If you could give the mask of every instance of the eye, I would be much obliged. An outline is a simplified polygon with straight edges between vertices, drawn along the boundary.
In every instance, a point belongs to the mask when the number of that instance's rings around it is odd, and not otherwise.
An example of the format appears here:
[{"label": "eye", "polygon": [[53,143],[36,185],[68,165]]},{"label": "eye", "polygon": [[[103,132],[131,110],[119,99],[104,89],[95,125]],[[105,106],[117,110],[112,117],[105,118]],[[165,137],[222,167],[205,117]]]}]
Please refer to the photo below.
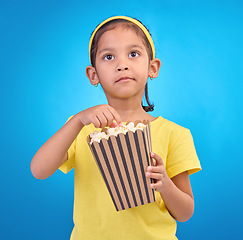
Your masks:
[{"label": "eye", "polygon": [[114,59],[114,56],[110,54],[108,54],[104,56],[104,60],[110,60]]},{"label": "eye", "polygon": [[134,58],[139,56],[139,53],[137,51],[133,51],[129,54],[129,58],[130,57]]}]

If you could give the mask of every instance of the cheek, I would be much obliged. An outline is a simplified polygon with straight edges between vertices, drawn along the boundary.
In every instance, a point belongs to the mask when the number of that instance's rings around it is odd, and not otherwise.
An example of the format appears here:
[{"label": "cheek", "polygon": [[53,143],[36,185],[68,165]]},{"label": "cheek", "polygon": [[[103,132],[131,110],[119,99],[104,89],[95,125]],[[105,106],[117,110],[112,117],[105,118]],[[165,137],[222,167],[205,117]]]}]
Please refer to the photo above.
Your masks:
[{"label": "cheek", "polygon": [[101,68],[96,69],[96,73],[98,77],[100,82],[104,84],[108,81],[109,78],[110,80],[111,71],[108,70],[110,69],[99,67]]},{"label": "cheek", "polygon": [[105,62],[101,62],[103,63],[99,63],[97,67],[96,65],[96,72],[100,75],[106,74],[105,75],[110,73],[114,68],[115,67],[111,65],[113,64],[108,64]]}]

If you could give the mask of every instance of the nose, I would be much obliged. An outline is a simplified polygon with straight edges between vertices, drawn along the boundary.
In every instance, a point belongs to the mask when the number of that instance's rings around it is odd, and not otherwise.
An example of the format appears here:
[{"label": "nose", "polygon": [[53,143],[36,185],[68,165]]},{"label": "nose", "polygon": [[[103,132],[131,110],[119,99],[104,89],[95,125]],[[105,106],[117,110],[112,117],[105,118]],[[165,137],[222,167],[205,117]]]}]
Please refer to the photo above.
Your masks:
[{"label": "nose", "polygon": [[125,58],[126,57],[119,57],[117,64],[117,68],[116,69],[117,71],[121,71],[128,70],[128,66],[127,61]]},{"label": "nose", "polygon": [[124,64],[119,64],[121,65],[117,66],[117,71],[119,71],[128,70],[128,66]]}]

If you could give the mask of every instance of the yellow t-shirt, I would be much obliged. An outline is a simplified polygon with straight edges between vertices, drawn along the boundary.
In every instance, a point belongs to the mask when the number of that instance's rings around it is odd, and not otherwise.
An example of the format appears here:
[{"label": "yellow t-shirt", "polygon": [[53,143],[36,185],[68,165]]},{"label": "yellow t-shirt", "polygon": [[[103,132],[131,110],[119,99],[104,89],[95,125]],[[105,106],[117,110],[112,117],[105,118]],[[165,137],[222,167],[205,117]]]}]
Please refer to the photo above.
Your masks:
[{"label": "yellow t-shirt", "polygon": [[[60,168],[65,174],[75,167],[74,205],[74,228],[71,236],[71,240],[79,240],[83,239],[88,240],[115,240],[144,240],[171,240],[176,239],[176,222],[167,210],[159,193],[155,192],[156,202],[117,212],[107,189],[105,183],[93,157],[86,140],[88,135],[96,130],[92,123],[82,129],[68,151],[69,158]],[[186,171],[190,174],[197,172],[201,169],[200,163],[197,156],[191,134],[189,130],[178,125],[160,116],[150,123],[152,143],[152,151],[161,156],[166,167],[167,173],[170,178]]]}]

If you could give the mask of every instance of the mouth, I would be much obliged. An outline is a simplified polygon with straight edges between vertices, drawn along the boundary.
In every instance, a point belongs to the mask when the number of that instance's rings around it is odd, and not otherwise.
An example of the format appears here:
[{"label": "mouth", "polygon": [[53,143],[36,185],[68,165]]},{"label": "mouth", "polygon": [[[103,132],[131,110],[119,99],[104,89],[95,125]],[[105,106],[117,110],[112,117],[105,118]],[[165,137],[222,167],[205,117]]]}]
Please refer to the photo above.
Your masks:
[{"label": "mouth", "polygon": [[125,82],[130,81],[135,79],[129,77],[125,76],[126,77],[122,77],[115,82]]}]

